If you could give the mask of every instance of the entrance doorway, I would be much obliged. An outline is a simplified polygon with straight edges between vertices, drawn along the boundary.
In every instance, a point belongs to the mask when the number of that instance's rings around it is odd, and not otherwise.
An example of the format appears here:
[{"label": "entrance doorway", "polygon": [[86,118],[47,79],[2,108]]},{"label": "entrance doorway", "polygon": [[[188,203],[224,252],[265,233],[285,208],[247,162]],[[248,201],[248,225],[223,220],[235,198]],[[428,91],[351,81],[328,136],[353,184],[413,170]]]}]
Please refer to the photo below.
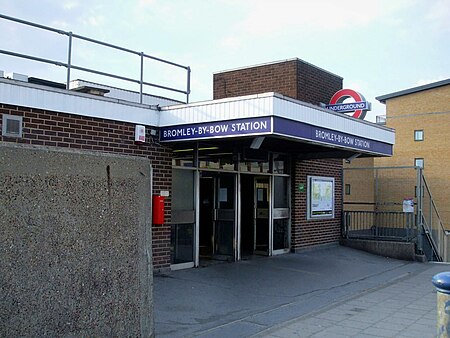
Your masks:
[{"label": "entrance doorway", "polygon": [[173,269],[184,268],[190,266],[205,266],[218,261],[235,261],[256,255],[269,256],[289,252],[290,244],[290,194],[289,155],[266,152],[256,153],[233,151],[209,145],[197,149],[197,156],[192,149],[180,149],[177,153],[172,175],[172,214],[171,261]]},{"label": "entrance doorway", "polygon": [[236,223],[236,175],[224,173],[201,172],[200,181],[200,198],[199,247],[200,258],[207,258],[221,260],[235,260],[235,256],[236,249],[234,244]]},{"label": "entrance doorway", "polygon": [[243,174],[241,177],[241,216],[240,220],[241,238],[241,257],[245,258],[252,255],[269,255],[270,239],[270,177],[264,176],[247,175]]}]

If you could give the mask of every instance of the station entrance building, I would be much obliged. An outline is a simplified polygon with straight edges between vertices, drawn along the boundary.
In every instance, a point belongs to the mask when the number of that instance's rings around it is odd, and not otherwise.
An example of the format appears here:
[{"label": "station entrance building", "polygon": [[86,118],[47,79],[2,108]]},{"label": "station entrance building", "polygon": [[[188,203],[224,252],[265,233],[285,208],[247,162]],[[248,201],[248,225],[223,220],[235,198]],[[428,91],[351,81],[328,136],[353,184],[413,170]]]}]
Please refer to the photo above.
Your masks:
[{"label": "station entrance building", "polygon": [[274,255],[337,242],[340,236],[342,201],[342,159],[354,157],[391,156],[395,133],[389,129],[319,107],[322,102],[329,102],[334,93],[342,88],[342,78],[299,59],[283,61],[221,72],[214,74],[214,100],[186,105],[173,105],[162,109],[160,125],[160,141],[172,148],[171,263],[173,268],[200,265],[202,259],[242,260],[254,255]]},{"label": "station entrance building", "polygon": [[[214,74],[214,100],[187,104],[158,98],[151,104],[133,102],[115,97],[113,87],[108,95],[100,96],[77,90],[83,87],[107,87],[81,81],[72,90],[52,87],[42,81],[33,83],[1,78],[0,87],[2,134],[0,142],[13,142],[48,147],[74,148],[80,151],[101,151],[151,158],[153,170],[153,194],[164,197],[164,221],[152,224],[153,262],[156,270],[185,268],[199,266],[202,260],[213,259],[236,261],[255,255],[274,255],[337,242],[340,236],[342,201],[342,159],[357,157],[391,156],[396,133],[391,129],[321,108],[320,103],[329,102],[334,93],[342,88],[342,78],[299,59],[289,60],[228,71]],[[134,143],[137,124],[146,127],[145,142]],[[20,134],[8,134],[5,125],[19,120]]]}]

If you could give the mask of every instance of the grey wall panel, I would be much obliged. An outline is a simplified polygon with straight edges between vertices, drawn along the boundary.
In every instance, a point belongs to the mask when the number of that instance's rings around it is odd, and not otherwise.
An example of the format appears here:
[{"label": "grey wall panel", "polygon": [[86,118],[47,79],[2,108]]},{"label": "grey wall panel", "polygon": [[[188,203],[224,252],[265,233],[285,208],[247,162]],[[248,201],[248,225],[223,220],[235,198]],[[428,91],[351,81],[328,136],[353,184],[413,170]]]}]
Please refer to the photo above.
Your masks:
[{"label": "grey wall panel", "polygon": [[153,332],[151,233],[151,169],[149,160],[143,158],[69,151],[32,146],[17,146],[12,143],[0,143],[0,337],[84,336],[88,337],[123,336],[150,336]]}]

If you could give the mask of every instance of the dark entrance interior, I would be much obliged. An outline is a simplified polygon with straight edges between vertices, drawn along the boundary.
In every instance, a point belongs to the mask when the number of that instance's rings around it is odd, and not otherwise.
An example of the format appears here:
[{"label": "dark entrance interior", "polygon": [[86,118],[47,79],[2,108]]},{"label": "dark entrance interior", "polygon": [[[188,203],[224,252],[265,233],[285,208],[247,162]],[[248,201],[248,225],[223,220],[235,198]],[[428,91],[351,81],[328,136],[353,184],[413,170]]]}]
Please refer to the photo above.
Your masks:
[{"label": "dark entrance interior", "polygon": [[241,258],[247,257],[253,255],[254,251],[254,175],[241,175]]},{"label": "dark entrance interior", "polygon": [[230,174],[207,172],[201,172],[200,181],[200,213],[199,236],[199,251],[201,259],[234,260],[235,254],[234,246],[235,210],[236,193],[235,184],[236,175]]},{"label": "dark entrance interior", "polygon": [[214,209],[214,177],[204,176],[200,178],[200,213],[199,250],[200,258],[212,257],[213,251],[213,219],[212,217]]},{"label": "dark entrance interior", "polygon": [[269,186],[270,178],[268,177],[242,174],[241,177],[241,257],[244,259],[249,256],[257,254],[262,255],[269,255],[269,220],[270,197]]}]

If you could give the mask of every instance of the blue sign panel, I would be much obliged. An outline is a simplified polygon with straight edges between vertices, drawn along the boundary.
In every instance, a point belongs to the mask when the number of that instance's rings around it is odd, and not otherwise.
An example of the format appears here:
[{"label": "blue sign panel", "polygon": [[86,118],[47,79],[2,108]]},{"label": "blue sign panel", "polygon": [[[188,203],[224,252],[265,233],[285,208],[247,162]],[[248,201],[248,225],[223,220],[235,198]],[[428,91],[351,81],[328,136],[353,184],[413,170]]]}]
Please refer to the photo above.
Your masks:
[{"label": "blue sign panel", "polygon": [[325,108],[332,110],[336,112],[352,112],[356,110],[370,110],[371,108],[370,103],[366,101],[359,101],[361,102],[343,103],[333,104],[329,104],[325,105]]},{"label": "blue sign panel", "polygon": [[174,141],[200,139],[219,137],[242,136],[255,134],[270,133],[272,129],[272,121],[270,117],[264,117],[260,118],[242,119],[235,120],[186,125],[163,127],[160,130],[160,141]]},{"label": "blue sign panel", "polygon": [[231,137],[264,134],[275,134],[292,137],[327,144],[339,146],[343,148],[387,155],[392,155],[392,145],[390,144],[353,135],[334,130],[323,128],[300,122],[277,117],[263,117],[259,118],[240,119],[232,120],[165,127],[160,128],[160,141],[176,141]]},{"label": "blue sign panel", "polygon": [[274,117],[274,133],[296,137],[317,142],[323,143],[369,152],[388,155],[392,155],[392,145],[386,143],[365,138],[337,131],[319,127],[295,121]]}]

